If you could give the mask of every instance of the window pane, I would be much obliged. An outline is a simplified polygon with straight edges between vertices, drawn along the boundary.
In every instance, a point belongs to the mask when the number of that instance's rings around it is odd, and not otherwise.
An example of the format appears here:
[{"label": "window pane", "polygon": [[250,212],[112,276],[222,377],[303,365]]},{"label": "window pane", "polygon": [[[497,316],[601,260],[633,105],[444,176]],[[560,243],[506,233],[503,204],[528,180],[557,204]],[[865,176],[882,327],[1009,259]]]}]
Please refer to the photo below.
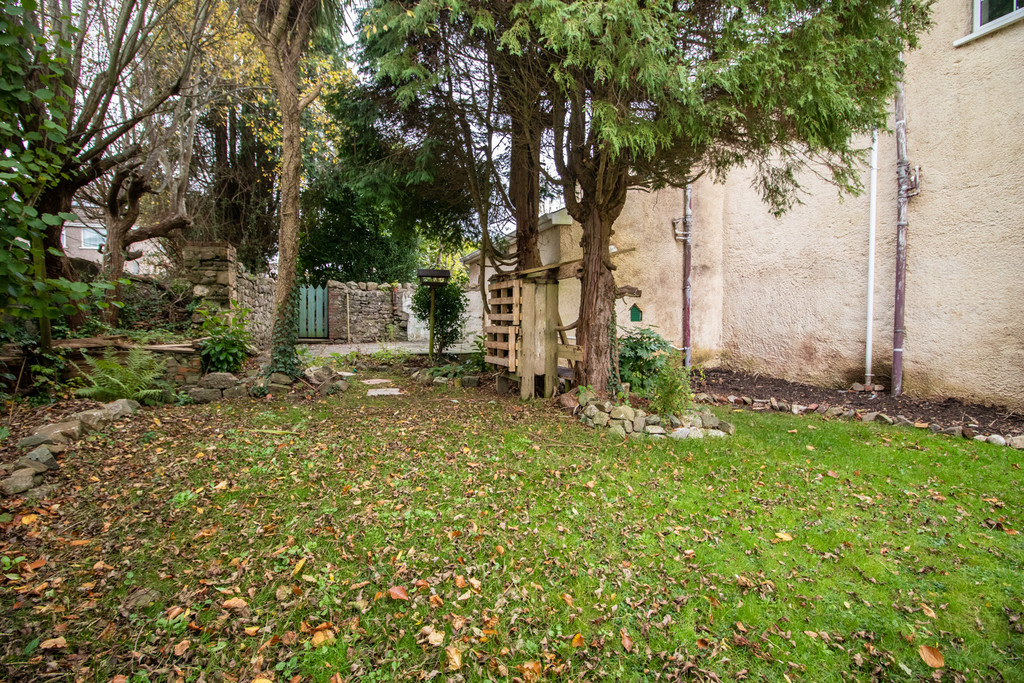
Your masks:
[{"label": "window pane", "polygon": [[84,228],[82,232],[82,249],[92,249],[99,250],[105,243],[105,229]]},{"label": "window pane", "polygon": [[1015,0],[981,0],[980,7],[980,23],[983,25],[1008,14],[1016,10]]}]

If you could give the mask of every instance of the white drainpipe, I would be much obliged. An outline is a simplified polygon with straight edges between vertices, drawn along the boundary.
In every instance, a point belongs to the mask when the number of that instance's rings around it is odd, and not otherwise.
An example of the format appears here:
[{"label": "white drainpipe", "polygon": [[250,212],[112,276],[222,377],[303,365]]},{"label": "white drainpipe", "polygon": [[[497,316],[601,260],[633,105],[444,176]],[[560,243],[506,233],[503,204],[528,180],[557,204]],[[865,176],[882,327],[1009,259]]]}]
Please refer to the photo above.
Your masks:
[{"label": "white drainpipe", "polygon": [[869,190],[869,233],[868,256],[866,329],[865,362],[865,385],[873,385],[872,362],[874,289],[877,198],[878,144],[878,134],[877,129],[873,132],[872,139]]}]

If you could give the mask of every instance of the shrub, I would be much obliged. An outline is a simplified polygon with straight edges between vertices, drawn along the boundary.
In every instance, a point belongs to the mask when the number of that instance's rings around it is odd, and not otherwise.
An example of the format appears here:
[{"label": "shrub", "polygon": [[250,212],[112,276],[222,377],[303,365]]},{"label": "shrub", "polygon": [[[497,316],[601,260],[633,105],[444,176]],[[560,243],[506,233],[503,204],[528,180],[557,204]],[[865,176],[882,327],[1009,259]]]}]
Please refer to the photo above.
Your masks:
[{"label": "shrub", "polygon": [[[466,319],[466,303],[461,287],[454,282],[450,281],[435,288],[434,325],[434,356],[439,356],[461,339]],[[429,286],[420,286],[412,298],[412,310],[419,319],[429,323],[431,294]]]},{"label": "shrub", "polygon": [[652,329],[640,328],[632,331],[618,340],[620,381],[630,384],[630,391],[644,397],[651,397],[659,373],[665,365],[672,349],[668,341]]},{"label": "shrub", "polygon": [[204,372],[238,372],[246,359],[248,346],[251,336],[245,325],[245,319],[250,311],[246,308],[235,309],[230,316],[225,312],[210,311],[202,308],[199,313],[203,316],[202,331],[206,337],[200,348],[202,363]]},{"label": "shrub", "polygon": [[88,372],[76,365],[86,378],[90,385],[77,390],[78,395],[100,401],[110,401],[124,398],[136,400],[151,405],[161,401],[165,395],[165,388],[161,386],[160,379],[164,371],[164,363],[153,354],[140,348],[131,348],[127,354],[127,358],[122,358],[114,349],[107,349],[101,359],[86,355],[85,360],[90,368]]},{"label": "shrub", "polygon": [[669,355],[663,356],[664,361],[653,380],[653,388],[650,405],[654,412],[661,415],[680,414],[688,408],[693,398],[690,382],[690,370],[685,367],[681,353],[673,350]]}]

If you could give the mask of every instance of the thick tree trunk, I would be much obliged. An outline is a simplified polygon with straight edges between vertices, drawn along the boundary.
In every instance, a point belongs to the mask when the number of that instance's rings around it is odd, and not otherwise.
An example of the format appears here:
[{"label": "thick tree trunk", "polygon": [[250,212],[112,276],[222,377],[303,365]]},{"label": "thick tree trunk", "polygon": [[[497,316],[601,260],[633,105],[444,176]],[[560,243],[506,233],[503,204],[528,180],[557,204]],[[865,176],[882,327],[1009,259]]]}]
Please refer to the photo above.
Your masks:
[{"label": "thick tree trunk", "polygon": [[577,365],[575,378],[578,384],[590,386],[599,391],[607,390],[612,365],[610,332],[615,295],[615,284],[609,252],[613,218],[595,209],[582,217],[583,236],[581,242],[583,249],[583,273],[582,277],[579,315],[576,333],[577,345],[583,348],[584,358],[583,363]]},{"label": "thick tree trunk", "polygon": [[509,182],[509,197],[515,211],[517,246],[517,265],[520,270],[542,266],[538,243],[540,200],[540,152],[542,128],[539,121],[537,112],[516,113],[511,118],[511,158]]}]

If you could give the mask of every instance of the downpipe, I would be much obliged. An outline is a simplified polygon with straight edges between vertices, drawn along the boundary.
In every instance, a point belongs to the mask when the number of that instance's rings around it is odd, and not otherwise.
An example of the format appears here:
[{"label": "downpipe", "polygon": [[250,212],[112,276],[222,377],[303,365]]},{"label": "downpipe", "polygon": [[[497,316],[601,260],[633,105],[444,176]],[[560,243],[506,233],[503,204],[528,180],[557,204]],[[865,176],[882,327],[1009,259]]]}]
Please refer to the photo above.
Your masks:
[{"label": "downpipe", "polygon": [[873,319],[874,297],[875,261],[877,214],[878,137],[878,132],[876,128],[872,135],[872,142],[870,162],[869,203],[868,267],[867,280],[866,342],[865,347],[865,386],[873,385],[872,361],[873,351]]},{"label": "downpipe", "polygon": [[[691,274],[692,252],[692,184],[688,183],[685,187],[684,214],[682,219],[677,218],[672,221],[674,238],[683,243],[682,288],[683,305],[682,316],[682,335],[684,366],[689,369],[692,364],[691,321]],[[683,230],[678,229],[681,223]]]}]

